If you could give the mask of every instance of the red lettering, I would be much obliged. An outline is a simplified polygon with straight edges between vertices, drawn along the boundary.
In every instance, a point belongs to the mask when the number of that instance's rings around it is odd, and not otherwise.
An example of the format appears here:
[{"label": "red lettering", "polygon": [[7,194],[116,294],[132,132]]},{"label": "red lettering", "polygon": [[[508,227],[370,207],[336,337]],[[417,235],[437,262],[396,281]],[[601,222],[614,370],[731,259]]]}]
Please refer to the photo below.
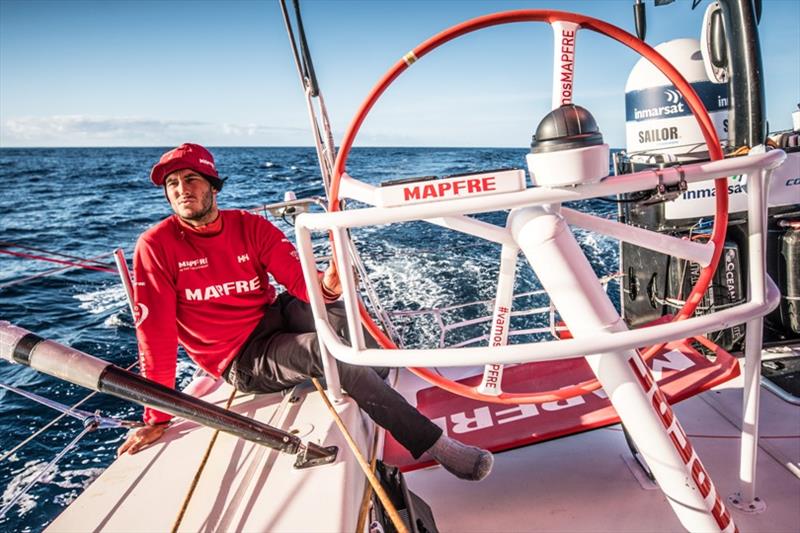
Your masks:
[{"label": "red lettering", "polygon": [[709,478],[698,458],[696,456],[692,462],[691,469],[692,477],[698,487],[703,498],[706,498],[710,494],[711,486]]},{"label": "red lettering", "polygon": [[711,513],[714,518],[720,529],[720,530],[724,530],[729,525],[731,521],[731,517],[729,513],[723,504],[718,494],[715,499],[714,507],[712,509]]},{"label": "red lettering", "polygon": [[495,176],[490,176],[488,177],[484,177],[482,180],[483,191],[491,191],[496,190]]},{"label": "red lettering", "polygon": [[460,194],[460,190],[464,188],[465,184],[463,180],[460,180],[453,183],[453,191],[454,195],[458,195]]},{"label": "red lettering", "polygon": [[452,188],[452,184],[449,182],[440,182],[438,185],[438,194],[439,196],[443,196],[446,192]]},{"label": "red lettering", "polygon": [[468,180],[467,181],[467,185],[468,193],[481,192],[480,180],[478,179],[470,179]]},{"label": "red lettering", "polygon": [[404,194],[404,200],[406,201],[414,199],[420,199],[420,191],[419,187],[415,187],[411,188],[406,188],[403,190]]},{"label": "red lettering", "polygon": [[435,188],[432,184],[427,184],[429,185],[425,185],[422,194],[422,199],[426,199],[430,197],[434,197],[435,198],[437,196]]},{"label": "red lettering", "polygon": [[647,392],[655,385],[649,373],[644,366],[633,358],[628,359],[629,366],[634,370],[634,373],[638,380],[642,388]]},{"label": "red lettering", "polygon": [[[684,463],[688,465],[693,453],[693,449],[679,425],[672,430],[672,431],[667,432],[675,447],[678,451]],[[678,439],[680,435],[681,439]]]},{"label": "red lettering", "polygon": [[656,390],[652,398],[652,403],[665,428],[669,429],[674,419],[674,414],[660,390]]}]

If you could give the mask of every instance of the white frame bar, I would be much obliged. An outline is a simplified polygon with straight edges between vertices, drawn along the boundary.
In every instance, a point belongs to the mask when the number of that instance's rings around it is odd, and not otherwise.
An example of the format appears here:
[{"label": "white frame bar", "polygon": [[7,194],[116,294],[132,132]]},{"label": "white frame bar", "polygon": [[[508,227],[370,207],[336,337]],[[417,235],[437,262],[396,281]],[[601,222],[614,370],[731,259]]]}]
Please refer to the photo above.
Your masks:
[{"label": "white frame bar", "polygon": [[[488,347],[502,346],[507,344],[510,327],[511,316],[514,294],[514,288],[517,260],[520,249],[517,245],[503,244],[501,251],[501,259],[493,313],[491,321],[488,342]],[[487,364],[484,368],[482,380],[478,388],[478,392],[489,395],[498,396],[502,393],[503,364]]]},{"label": "white frame bar", "polygon": [[[444,218],[458,228],[471,227],[473,234],[485,234],[497,243],[499,233],[507,230],[476,221],[461,215],[499,210],[528,205],[541,205],[655,188],[660,183],[675,184],[682,179],[693,182],[746,173],[767,179],[771,170],[783,162],[785,154],[778,149],[767,153],[654,171],[645,171],[629,175],[609,177],[601,183],[560,188],[535,188],[513,193],[478,198],[431,202],[423,204],[388,208],[367,208],[342,212],[300,214],[296,220],[297,239],[301,262],[309,280],[313,269],[314,258],[310,240],[310,230],[333,230],[336,247],[342,247],[344,235],[336,229],[418,220],[438,221]],[[636,348],[720,330],[767,313],[778,305],[781,293],[770,279],[766,279],[765,292],[753,293],[747,302],[715,313],[647,328],[606,335],[599,335],[591,341],[572,339],[491,347],[386,350],[353,348],[342,343],[325,318],[321,294],[316,284],[309,284],[309,293],[315,313],[317,330],[323,342],[337,359],[352,364],[375,366],[458,366],[517,363],[578,357],[615,350]],[[664,253],[675,253],[683,245],[685,255],[696,255],[696,246],[685,246],[694,243],[673,239]],[[749,205],[749,217],[763,219],[765,206]],[[763,286],[752,278],[767,275],[761,268],[749,268],[750,282]],[[340,269],[346,271],[351,268],[351,262],[345,253],[341,258]],[[345,300],[357,301],[354,292]],[[354,291],[356,287],[350,286],[345,292]]]}]

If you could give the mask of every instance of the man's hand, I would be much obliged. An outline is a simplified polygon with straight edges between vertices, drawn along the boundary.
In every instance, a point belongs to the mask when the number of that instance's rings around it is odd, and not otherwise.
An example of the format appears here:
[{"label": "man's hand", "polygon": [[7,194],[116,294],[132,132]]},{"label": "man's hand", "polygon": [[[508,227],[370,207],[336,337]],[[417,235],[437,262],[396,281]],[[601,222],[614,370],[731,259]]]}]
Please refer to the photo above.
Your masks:
[{"label": "man's hand", "polygon": [[324,273],[322,280],[322,289],[323,293],[326,298],[336,300],[342,293],[342,287],[337,268],[336,267],[335,262],[332,261]]},{"label": "man's hand", "polygon": [[137,428],[129,432],[125,442],[118,448],[117,455],[118,457],[127,452],[132,455],[159,439],[170,424],[166,424],[147,425]]}]

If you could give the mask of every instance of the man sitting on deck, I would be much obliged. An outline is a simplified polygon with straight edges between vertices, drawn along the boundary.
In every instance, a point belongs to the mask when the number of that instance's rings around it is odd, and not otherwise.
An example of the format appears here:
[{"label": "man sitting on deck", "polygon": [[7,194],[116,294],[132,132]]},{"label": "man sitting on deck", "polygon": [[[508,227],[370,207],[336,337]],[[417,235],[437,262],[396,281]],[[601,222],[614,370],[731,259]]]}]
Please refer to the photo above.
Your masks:
[{"label": "man sitting on deck", "polygon": [[[151,171],[151,181],[163,188],[174,214],[141,234],[134,255],[134,294],[141,372],[147,378],[172,388],[175,384],[178,343],[199,366],[215,377],[221,376],[239,390],[248,393],[270,393],[284,390],[311,377],[323,377],[323,368],[306,286],[296,250],[283,233],[261,216],[238,210],[219,210],[216,197],[223,185],[210,152],[197,144],[184,144],[164,154]],[[383,381],[388,370],[337,362],[342,387],[375,422],[389,431],[416,459],[426,451],[446,469],[461,479],[480,480],[488,476],[494,460],[490,452],[454,441]],[[131,432],[117,453],[135,453],[161,437],[172,416],[145,407],[144,418],[146,425]],[[333,326],[346,338],[346,319],[341,303],[334,303],[341,294],[341,284],[334,263],[319,278]],[[278,295],[267,279],[269,274],[288,291]]]}]

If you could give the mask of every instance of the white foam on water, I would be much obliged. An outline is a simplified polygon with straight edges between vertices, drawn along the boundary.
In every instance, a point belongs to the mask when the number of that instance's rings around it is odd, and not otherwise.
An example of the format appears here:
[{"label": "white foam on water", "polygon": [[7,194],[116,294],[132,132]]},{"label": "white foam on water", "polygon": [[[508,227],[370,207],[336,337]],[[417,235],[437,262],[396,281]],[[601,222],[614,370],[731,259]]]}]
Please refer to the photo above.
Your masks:
[{"label": "white foam on water", "polygon": [[[16,474],[11,478],[1,496],[1,506],[5,506],[40,473],[41,469],[46,466],[47,462],[40,460],[27,461]],[[37,504],[35,497],[29,493],[20,497],[16,504],[9,512],[21,516],[35,508]],[[52,471],[44,476],[39,483],[46,482],[53,477]]]},{"label": "white foam on water", "polygon": [[101,314],[117,308],[122,305],[126,305],[126,297],[124,289],[121,284],[110,287],[86,293],[77,294],[73,297],[81,302],[80,308],[92,314]]},{"label": "white foam on water", "polygon": [[127,310],[121,310],[105,318],[103,325],[109,328],[133,327],[134,325],[131,319],[130,314]]}]

